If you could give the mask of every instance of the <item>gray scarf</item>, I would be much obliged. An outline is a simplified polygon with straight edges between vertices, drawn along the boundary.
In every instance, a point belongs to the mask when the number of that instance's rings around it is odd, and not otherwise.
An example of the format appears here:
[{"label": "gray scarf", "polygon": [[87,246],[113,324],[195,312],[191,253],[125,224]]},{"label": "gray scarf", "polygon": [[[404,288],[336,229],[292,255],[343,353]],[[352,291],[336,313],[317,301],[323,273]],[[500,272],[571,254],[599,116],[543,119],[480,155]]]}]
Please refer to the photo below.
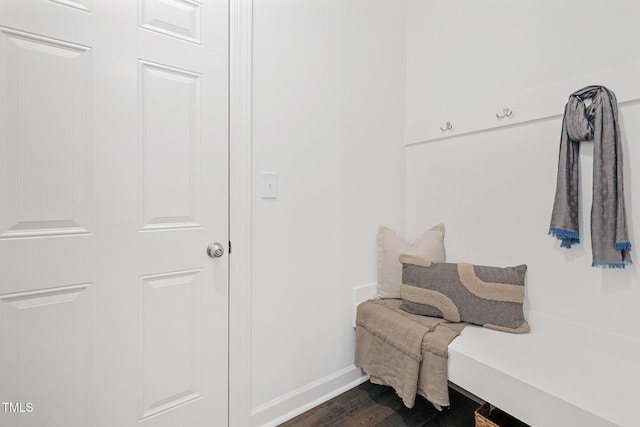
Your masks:
[{"label": "gray scarf", "polygon": [[[574,244],[579,242],[578,196],[579,192],[579,146],[582,141],[594,141],[593,188],[593,197],[591,213],[591,233],[593,258],[592,267],[623,268],[632,262],[630,256],[631,245],[627,233],[624,203],[623,180],[623,164],[620,129],[617,120],[617,101],[614,93],[603,86],[589,86],[575,92],[570,96],[565,108],[560,146],[556,192],[549,233],[562,241],[561,247],[569,248]],[[586,107],[584,101],[591,98],[592,103]]]}]

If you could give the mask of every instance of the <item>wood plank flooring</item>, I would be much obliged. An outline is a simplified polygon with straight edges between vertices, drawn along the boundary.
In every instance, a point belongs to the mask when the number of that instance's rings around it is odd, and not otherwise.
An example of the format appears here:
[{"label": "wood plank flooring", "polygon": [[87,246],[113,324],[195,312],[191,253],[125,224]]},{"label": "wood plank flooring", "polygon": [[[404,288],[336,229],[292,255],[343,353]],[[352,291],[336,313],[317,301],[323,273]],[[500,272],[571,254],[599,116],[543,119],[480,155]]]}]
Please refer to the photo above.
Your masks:
[{"label": "wood plank flooring", "polygon": [[392,388],[373,384],[368,381],[344,393],[280,425],[280,427],[349,427],[356,426],[379,427],[475,427],[474,411],[482,405],[464,396],[453,389],[449,389],[451,408],[438,411],[425,399],[418,395],[414,408],[407,409]]}]

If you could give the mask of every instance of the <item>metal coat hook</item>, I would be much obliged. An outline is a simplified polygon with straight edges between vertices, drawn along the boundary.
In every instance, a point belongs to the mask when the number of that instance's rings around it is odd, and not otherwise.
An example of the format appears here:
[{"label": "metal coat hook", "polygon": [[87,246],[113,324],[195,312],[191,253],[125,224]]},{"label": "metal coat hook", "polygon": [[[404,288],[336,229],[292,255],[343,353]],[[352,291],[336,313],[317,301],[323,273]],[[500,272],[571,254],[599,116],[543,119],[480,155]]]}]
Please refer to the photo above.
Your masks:
[{"label": "metal coat hook", "polygon": [[452,126],[451,122],[446,122],[445,127],[440,127],[441,131],[445,132],[447,131],[451,131],[453,130],[453,126]]},{"label": "metal coat hook", "polygon": [[503,114],[496,113],[496,117],[499,119],[507,118],[511,118],[513,114],[513,110],[512,112],[508,107],[504,107],[502,111]]}]

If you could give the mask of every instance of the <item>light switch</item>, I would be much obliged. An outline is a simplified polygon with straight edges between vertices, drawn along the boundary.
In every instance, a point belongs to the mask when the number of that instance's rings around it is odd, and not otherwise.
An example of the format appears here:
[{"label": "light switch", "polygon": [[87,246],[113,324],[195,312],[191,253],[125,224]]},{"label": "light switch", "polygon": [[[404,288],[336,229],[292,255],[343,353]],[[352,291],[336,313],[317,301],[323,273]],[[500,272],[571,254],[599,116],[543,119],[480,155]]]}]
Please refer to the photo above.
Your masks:
[{"label": "light switch", "polygon": [[278,181],[278,174],[271,172],[262,172],[262,199],[277,199]]}]

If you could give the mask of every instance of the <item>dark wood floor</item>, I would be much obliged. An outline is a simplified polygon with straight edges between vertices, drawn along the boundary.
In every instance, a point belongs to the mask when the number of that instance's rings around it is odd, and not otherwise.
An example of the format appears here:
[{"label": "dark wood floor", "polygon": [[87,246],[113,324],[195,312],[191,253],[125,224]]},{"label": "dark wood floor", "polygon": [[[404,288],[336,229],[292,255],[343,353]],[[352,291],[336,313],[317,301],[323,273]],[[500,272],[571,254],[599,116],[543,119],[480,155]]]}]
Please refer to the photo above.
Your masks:
[{"label": "dark wood floor", "polygon": [[333,426],[348,427],[352,426],[383,427],[399,427],[403,426],[418,427],[475,427],[474,412],[481,405],[450,388],[450,396],[451,408],[438,411],[425,399],[418,395],[415,406],[411,409],[406,408],[392,388],[373,384],[367,381],[359,386],[344,393],[315,408],[314,408],[283,424],[279,427],[306,427]]}]

